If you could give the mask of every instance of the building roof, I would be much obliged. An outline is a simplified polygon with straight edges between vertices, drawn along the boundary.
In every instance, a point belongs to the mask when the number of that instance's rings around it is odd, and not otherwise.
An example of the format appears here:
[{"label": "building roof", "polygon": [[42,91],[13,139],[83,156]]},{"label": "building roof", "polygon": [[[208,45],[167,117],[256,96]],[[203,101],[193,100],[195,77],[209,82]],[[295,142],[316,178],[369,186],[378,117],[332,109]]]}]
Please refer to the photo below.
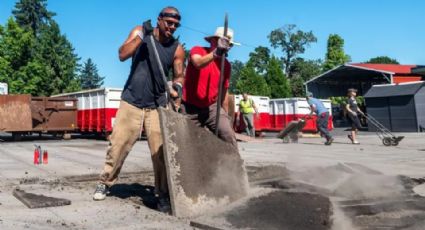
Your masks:
[{"label": "building roof", "polygon": [[366,98],[375,98],[388,97],[399,96],[414,95],[425,85],[425,81],[421,81],[417,82],[414,82],[398,84],[375,85],[363,96]]},{"label": "building roof", "polygon": [[[415,65],[410,65],[388,64],[380,64],[358,63],[346,63],[346,64],[338,66],[333,69],[328,71],[305,82],[304,84],[309,84],[307,83],[323,78],[320,80],[329,79],[340,81],[339,77],[343,77],[347,80],[352,79],[356,79],[360,80],[361,76],[365,79],[372,78],[372,76],[376,77],[383,76],[388,79],[388,76],[383,75],[404,76],[418,76],[417,73],[412,73],[412,68],[418,67]],[[390,82],[389,78],[387,82]]]},{"label": "building roof", "polygon": [[416,74],[425,75],[425,66],[419,66],[417,67],[412,69],[412,73]]},{"label": "building roof", "polygon": [[389,64],[378,64],[360,63],[352,63],[349,65],[363,67],[380,71],[392,72],[392,73],[397,75],[402,74],[412,74],[412,68],[414,68],[418,66],[416,65],[409,65]]}]

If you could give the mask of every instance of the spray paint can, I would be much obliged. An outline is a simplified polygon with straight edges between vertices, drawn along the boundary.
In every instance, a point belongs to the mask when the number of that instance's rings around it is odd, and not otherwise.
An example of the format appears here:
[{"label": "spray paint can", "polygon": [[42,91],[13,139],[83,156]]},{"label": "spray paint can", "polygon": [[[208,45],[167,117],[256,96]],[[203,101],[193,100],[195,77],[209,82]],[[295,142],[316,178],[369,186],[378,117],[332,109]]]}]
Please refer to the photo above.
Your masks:
[{"label": "spray paint can", "polygon": [[48,151],[46,150],[44,150],[43,155],[43,164],[48,164]]},{"label": "spray paint can", "polygon": [[40,152],[39,154],[38,146],[36,146],[34,152],[33,156],[34,158],[34,163],[35,165],[39,164],[39,158]]},{"label": "spray paint can", "polygon": [[39,156],[39,161],[38,162],[39,164],[43,164],[43,156],[42,152],[43,154],[41,146],[38,146]]}]

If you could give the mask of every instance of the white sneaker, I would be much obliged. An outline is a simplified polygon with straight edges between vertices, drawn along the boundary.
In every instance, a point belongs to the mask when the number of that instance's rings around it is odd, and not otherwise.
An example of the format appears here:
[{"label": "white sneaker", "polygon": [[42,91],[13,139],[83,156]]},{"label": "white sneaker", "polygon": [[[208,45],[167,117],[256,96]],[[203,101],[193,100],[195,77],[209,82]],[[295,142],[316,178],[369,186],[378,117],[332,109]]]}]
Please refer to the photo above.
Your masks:
[{"label": "white sneaker", "polygon": [[109,192],[109,191],[108,187],[104,184],[99,183],[96,187],[96,189],[93,196],[93,200],[97,201],[104,200]]}]

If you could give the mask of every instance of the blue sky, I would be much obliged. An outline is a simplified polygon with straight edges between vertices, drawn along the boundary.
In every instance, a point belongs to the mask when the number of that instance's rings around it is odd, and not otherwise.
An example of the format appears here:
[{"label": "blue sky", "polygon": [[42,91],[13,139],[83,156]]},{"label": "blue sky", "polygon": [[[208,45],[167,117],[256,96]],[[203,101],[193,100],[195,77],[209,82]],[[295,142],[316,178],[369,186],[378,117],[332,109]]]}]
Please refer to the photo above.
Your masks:
[{"label": "blue sky", "polygon": [[[105,87],[123,87],[129,72],[129,61],[123,63],[118,60],[118,49],[132,28],[147,19],[155,21],[158,13],[164,6],[176,6],[182,13],[182,27],[175,32],[187,46],[206,45],[203,39],[205,35],[192,29],[206,33],[213,33],[216,27],[222,25],[225,11],[229,14],[229,26],[235,30],[235,39],[245,45],[233,48],[229,56],[231,60],[247,61],[249,53],[257,46],[270,46],[267,36],[272,30],[287,24],[295,24],[304,31],[312,30],[318,40],[301,57],[312,59],[324,58],[328,34],[337,33],[345,39],[345,50],[352,58],[352,62],[363,62],[374,56],[386,55],[396,59],[403,64],[425,64],[425,17],[424,13],[425,1],[419,0],[375,0],[300,0],[294,1],[280,0],[246,1],[238,0],[196,1],[184,0],[153,0],[149,1],[135,0],[110,1],[104,0],[75,0],[69,1],[49,0],[47,9],[57,13],[55,20],[59,23],[61,30],[72,43],[77,54],[84,60],[90,57],[97,64],[100,74],[105,77]],[[16,0],[0,0],[0,24],[4,25],[14,7]],[[273,54],[280,55],[279,50],[273,50]]]}]

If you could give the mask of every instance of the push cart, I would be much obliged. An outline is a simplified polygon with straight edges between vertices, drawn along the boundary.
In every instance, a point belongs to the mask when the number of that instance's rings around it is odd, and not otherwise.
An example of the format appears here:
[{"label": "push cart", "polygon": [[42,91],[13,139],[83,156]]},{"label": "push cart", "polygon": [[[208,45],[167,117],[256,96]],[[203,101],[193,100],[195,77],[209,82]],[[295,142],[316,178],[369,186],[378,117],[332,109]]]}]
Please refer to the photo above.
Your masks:
[{"label": "push cart", "polygon": [[381,139],[383,144],[386,146],[397,146],[399,143],[404,137],[405,136],[396,136],[387,128],[376,119],[372,116],[368,114],[363,114],[364,118],[365,117],[369,124],[371,124],[375,126],[376,128],[376,132],[377,136]]}]

